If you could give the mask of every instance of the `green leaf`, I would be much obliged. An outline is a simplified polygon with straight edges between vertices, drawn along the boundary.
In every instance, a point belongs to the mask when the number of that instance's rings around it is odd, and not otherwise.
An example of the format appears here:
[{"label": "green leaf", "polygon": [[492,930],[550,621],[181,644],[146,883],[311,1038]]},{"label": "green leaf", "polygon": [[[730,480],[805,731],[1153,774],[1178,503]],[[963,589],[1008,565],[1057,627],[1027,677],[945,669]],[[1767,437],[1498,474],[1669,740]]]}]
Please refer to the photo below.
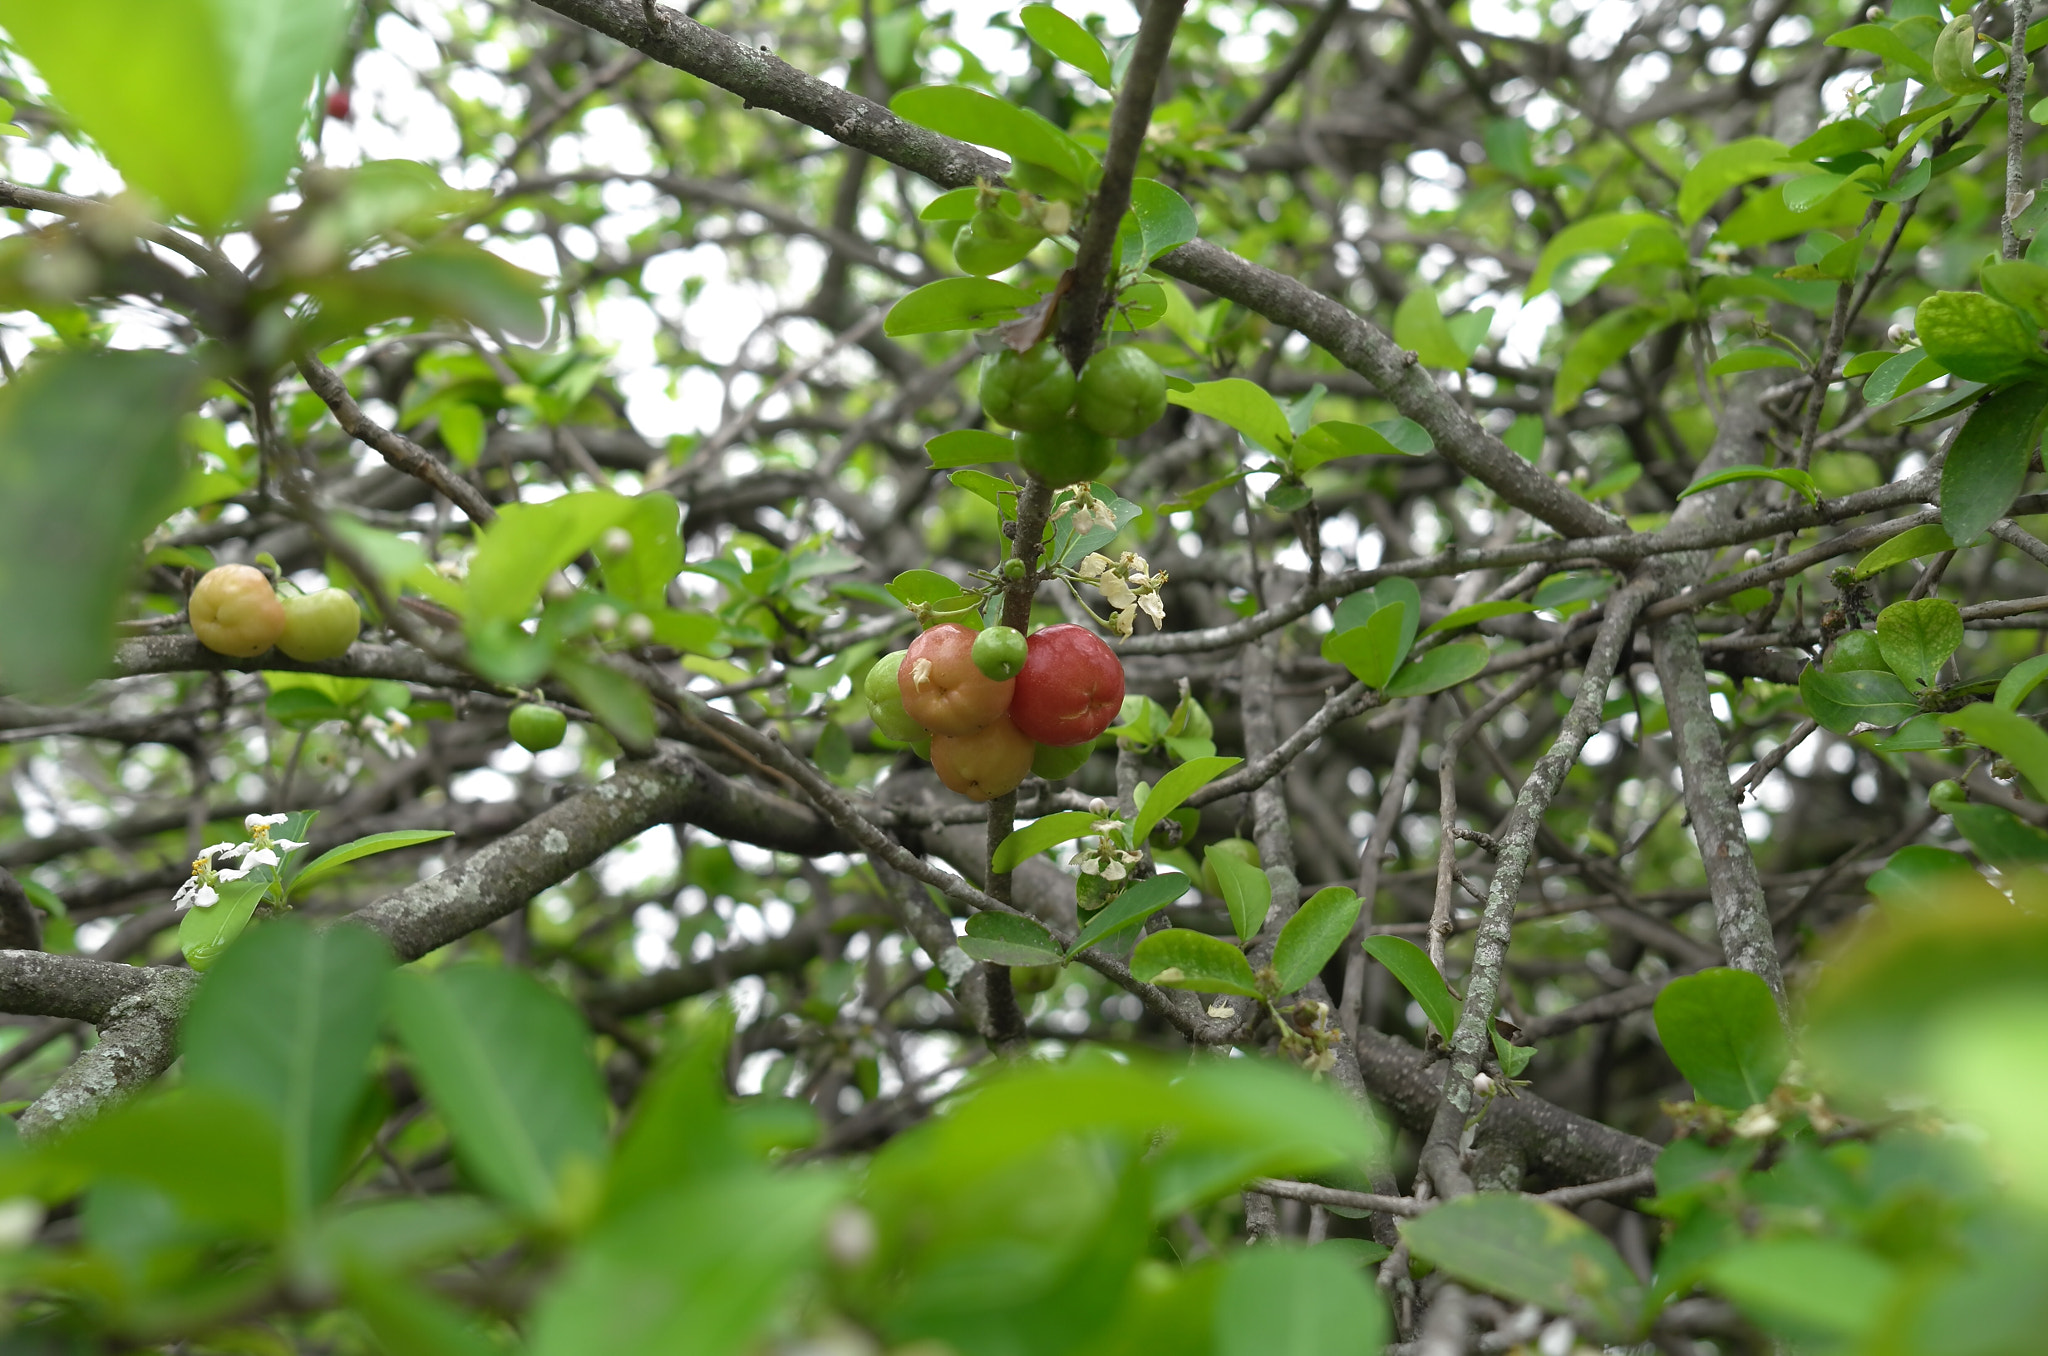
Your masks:
[{"label": "green leaf", "polygon": [[884,332],[893,337],[986,328],[1015,317],[1022,308],[1035,304],[1038,294],[989,277],[963,277],[943,279],[917,288],[896,302],[884,320]]},{"label": "green leaf", "polygon": [[1633,1340],[1644,1324],[1645,1297],[1640,1283],[1610,1243],[1578,1217],[1557,1206],[1518,1194],[1484,1192],[1451,1200],[1421,1216],[1400,1222],[1400,1233],[1415,1256],[1473,1286],[1506,1298],[1566,1315],[1610,1339]]},{"label": "green leaf", "polygon": [[1928,355],[1958,377],[1991,384],[2003,384],[2039,371],[2045,356],[2035,331],[2017,309],[1983,293],[1938,292],[1919,303],[1915,317],[1915,334]]},{"label": "green leaf", "polygon": [[2007,711],[2015,711],[2028,694],[2048,678],[2048,655],[2037,655],[2017,665],[2001,678],[1992,701],[1994,708]]},{"label": "green leaf", "polygon": [[1135,945],[1130,970],[1135,978],[1164,987],[1256,998],[1260,996],[1256,980],[1243,951],[1221,939],[1187,929],[1173,928],[1147,935]]},{"label": "green leaf", "polygon": [[474,1317],[377,1258],[356,1256],[340,1267],[350,1311],[359,1316],[376,1339],[377,1349],[388,1356],[501,1356],[501,1350],[483,1331]]},{"label": "green leaf", "polygon": [[771,1347],[767,1330],[793,1307],[791,1292],[815,1277],[828,1216],[845,1191],[842,1177],[801,1169],[776,1176],[753,1169],[727,1173],[657,1193],[593,1231],[570,1253],[533,1308],[525,1349],[534,1356],[653,1355],[734,1356]]},{"label": "green leaf", "polygon": [[1130,840],[1134,846],[1144,843],[1155,826],[1183,804],[1190,795],[1242,761],[1234,757],[1203,757],[1186,761],[1160,778],[1136,816]]},{"label": "green leaf", "polygon": [[0,15],[14,47],[27,56],[69,115],[88,133],[127,182],[212,234],[280,189],[298,158],[298,140],[315,77],[331,66],[353,8],[342,0],[147,0],[81,0],[56,6],[7,0]]},{"label": "green leaf", "polygon": [[1989,884],[1971,861],[1960,853],[1917,843],[1898,850],[1866,884],[1871,895],[1893,908],[1924,907],[1934,909],[1962,908],[2001,911],[2009,908],[2009,901]]},{"label": "green leaf", "polygon": [[1888,540],[1863,557],[1854,568],[1855,578],[1859,580],[1871,578],[1897,565],[1929,555],[1955,549],[1946,531],[1937,525],[1926,525],[1907,530]]},{"label": "green leaf", "polygon": [[1046,816],[1012,832],[999,844],[992,861],[993,869],[999,873],[1012,872],[1023,862],[1058,844],[1093,834],[1099,817],[1086,811],[1067,811]]},{"label": "green leaf", "polygon": [[1538,610],[1535,604],[1516,600],[1500,600],[1475,604],[1452,611],[1424,631],[1423,636],[1456,630],[1501,616],[1527,614]]},{"label": "green leaf", "polygon": [[618,523],[632,538],[632,547],[626,553],[602,558],[605,591],[650,615],[666,608],[667,588],[680,572],[685,557],[680,538],[680,505],[667,494],[649,493],[635,497]]},{"label": "green leaf", "polygon": [[935,469],[951,469],[978,465],[991,462],[1006,462],[1014,460],[1014,442],[1010,437],[978,429],[962,429],[941,434],[927,441],[925,447]]},{"label": "green leaf", "polygon": [[294,1218],[306,1221],[337,1186],[351,1148],[346,1142],[367,1078],[382,1014],[382,994],[393,961],[382,938],[348,923],[317,930],[299,918],[285,918],[261,929],[229,951],[196,994],[179,1032],[186,1083],[233,1094],[267,1110],[281,1135],[287,1193]]},{"label": "green leaf", "polygon": [[500,508],[498,521],[481,530],[482,541],[468,565],[467,584],[473,622],[495,619],[517,621],[532,609],[549,577],[590,549],[607,530],[624,522],[635,510],[635,500],[603,490],[566,494],[543,503],[506,504]]},{"label": "green leaf", "polygon": [[1072,957],[1099,941],[1143,921],[1176,900],[1192,886],[1192,879],[1182,873],[1166,872],[1132,884],[1091,918],[1068,949],[1067,956]]},{"label": "green leaf", "polygon": [[1260,930],[1271,907],[1271,882],[1263,870],[1228,851],[1213,846],[1204,851],[1205,864],[1213,871],[1221,888],[1235,931],[1241,940],[1249,941]]},{"label": "green leaf", "polygon": [[1987,388],[1985,384],[1958,379],[1945,391],[1931,393],[1926,402],[1916,407],[1911,413],[1899,417],[1897,422],[1900,427],[1910,427],[1947,417],[1977,402]]},{"label": "green leaf", "polygon": [[923,86],[901,91],[890,103],[891,110],[906,120],[959,139],[998,150],[1016,161],[1045,167],[1080,189],[1088,189],[1099,166],[1095,156],[1076,139],[1040,115],[1016,104],[981,92],[953,86]]},{"label": "green leaf", "polygon": [[2048,383],[2030,382],[1994,392],[1975,409],[1953,441],[1942,468],[1939,497],[1943,527],[1958,546],[1973,545],[1990,526],[2008,512],[2023,483],[2028,465],[2041,442],[2043,419],[2048,416]]},{"label": "green leaf", "polygon": [[1373,935],[1364,940],[1363,949],[1383,965],[1405,988],[1443,1039],[1448,1041],[1454,1033],[1460,1011],[1460,1003],[1451,993],[1445,980],[1422,948],[1404,938],[1387,935]]},{"label": "green leaf", "polygon": [[328,273],[308,284],[308,291],[319,303],[319,313],[308,325],[307,336],[315,345],[327,345],[392,318],[448,316],[537,343],[547,335],[547,315],[542,299],[547,287],[541,278],[478,246],[461,241],[442,241],[361,268]]},{"label": "green leaf", "polygon": [[1923,83],[1929,83],[1933,80],[1932,66],[1926,55],[1914,49],[1887,24],[1867,23],[1857,25],[1831,35],[1825,40],[1826,45],[1869,52],[1898,67]]},{"label": "green leaf", "polygon": [[1138,178],[1132,184],[1130,211],[1137,223],[1142,244],[1143,263],[1148,264],[1170,250],[1195,239],[1199,233],[1195,211],[1182,196],[1168,185],[1152,179]]},{"label": "green leaf", "polygon": [[1738,185],[1782,170],[1788,152],[1782,143],[1763,137],[1747,137],[1709,150],[1687,171],[1680,185],[1676,206],[1681,221],[1689,227],[1697,223],[1728,190]]},{"label": "green leaf", "polygon": [[578,701],[626,750],[640,754],[652,749],[656,733],[654,706],[646,691],[635,679],[609,666],[558,653],[551,670],[576,697]]},{"label": "green leaf", "polygon": [[888,593],[907,607],[941,602],[962,595],[961,585],[945,575],[932,570],[914,569],[899,573],[886,588]]},{"label": "green leaf", "polygon": [[1415,353],[1418,361],[1424,366],[1462,371],[1469,365],[1470,357],[1455,340],[1445,320],[1433,290],[1426,283],[1410,287],[1394,316],[1393,337],[1398,345]]},{"label": "green leaf", "polygon": [[1419,425],[1402,416],[1367,424],[1338,421],[1324,421],[1311,426],[1295,443],[1293,458],[1296,470],[1305,472],[1334,459],[1359,455],[1384,455],[1417,456],[1434,450],[1433,438]]},{"label": "green leaf", "polygon": [[2008,875],[2048,864],[2048,833],[2020,819],[2011,811],[2001,806],[1969,803],[1954,803],[1946,807],[1956,826],[1982,860]]},{"label": "green leaf", "polygon": [[1985,292],[2018,310],[2036,330],[2048,329],[2048,268],[2021,259],[1986,264],[1979,273]]},{"label": "green leaf", "polygon": [[1770,479],[1794,488],[1809,504],[1818,504],[1819,498],[1818,491],[1810,474],[1793,468],[1767,468],[1759,466],[1736,466],[1704,478],[1686,487],[1677,497],[1682,500],[1691,495],[1727,484],[1756,479]]},{"label": "green leaf", "polygon": [[1802,367],[1802,363],[1798,357],[1784,349],[1773,345],[1754,345],[1733,350],[1709,365],[1709,375],[1722,376],[1757,370]]},{"label": "green leaf", "polygon": [[1062,958],[1060,948],[1044,926],[1031,919],[1006,913],[982,912],[969,918],[959,945],[968,956],[987,963],[1008,966],[1031,966],[1059,963]]},{"label": "green leaf", "polygon": [[392,1018],[415,1072],[452,1135],[456,1152],[470,1178],[505,1204],[536,1221],[559,1220],[567,1203],[562,1190],[566,1175],[597,1170],[605,1158],[608,1103],[582,1018],[572,1007],[523,971],[470,963],[435,972],[401,971],[391,993]]},{"label": "green leaf", "polygon": [[1347,886],[1329,886],[1317,892],[1304,903],[1282,929],[1272,958],[1280,994],[1292,993],[1315,978],[1348,937],[1364,904],[1359,895]]},{"label": "green leaf", "polygon": [[1383,690],[1406,654],[1402,642],[1404,629],[1413,631],[1407,622],[1405,603],[1372,612],[1365,624],[1327,635],[1319,648],[1323,658],[1342,665],[1368,688]]},{"label": "green leaf", "polygon": [[1613,256],[1626,241],[1638,231],[1648,229],[1675,233],[1666,219],[1647,213],[1607,213],[1585,218],[1560,231],[1546,243],[1531,277],[1526,295],[1531,299],[1551,287],[1556,271],[1571,260],[1592,255]]},{"label": "green leaf", "polygon": [[0,390],[0,680],[13,691],[65,691],[98,675],[111,653],[115,615],[141,539],[158,520],[183,476],[177,424],[196,388],[197,368],[168,352],[73,351],[39,356]]},{"label": "green leaf", "polygon": [[1979,702],[1943,717],[1943,723],[1962,732],[1971,740],[1998,753],[2015,767],[2027,781],[2037,800],[2048,801],[2048,734],[2032,721],[2014,712]]},{"label": "green leaf", "polygon": [[1416,657],[1396,671],[1384,690],[1390,698],[1424,695],[1448,689],[1470,680],[1484,670],[1489,658],[1488,648],[1483,641],[1460,641],[1446,644]]},{"label": "green leaf", "polygon": [[1562,414],[1576,407],[1584,393],[1594,385],[1598,378],[1650,332],[1671,319],[1665,308],[1635,304],[1611,310],[1585,329],[1573,343],[1559,368],[1554,391],[1552,413]]},{"label": "green leaf", "polygon": [[1823,727],[1836,734],[1848,735],[1864,724],[1887,729],[1919,713],[1920,708],[1898,678],[1889,672],[1862,670],[1843,672],[1825,672],[1810,666],[1799,675],[1800,696],[1809,714]]},{"label": "green leaf", "polygon": [[1195,384],[1186,390],[1169,390],[1168,399],[1171,403],[1214,418],[1239,432],[1255,444],[1277,455],[1285,455],[1294,439],[1285,412],[1273,396],[1253,382],[1240,378],[1227,378],[1221,380]]},{"label": "green leaf", "polygon": [[452,831],[434,830],[399,830],[370,835],[332,849],[312,861],[289,880],[289,894],[296,896],[313,887],[351,862],[373,855],[452,837]]},{"label": "green leaf", "polygon": [[1016,486],[1009,480],[983,472],[969,469],[954,471],[948,477],[949,482],[956,487],[980,498],[1000,511],[1005,497],[1015,497]]},{"label": "green leaf", "polygon": [[205,971],[215,964],[246,928],[269,886],[268,879],[246,878],[226,883],[219,888],[219,897],[211,906],[187,908],[180,921],[179,942],[181,952],[195,971]]},{"label": "green leaf", "polygon": [[1386,1309],[1374,1286],[1356,1262],[1322,1247],[1304,1249],[1282,1245],[1240,1249],[1229,1255],[1216,1291],[1214,1356],[1377,1356],[1387,1339]]},{"label": "green leaf", "polygon": [[1762,979],[1746,971],[1717,967],[1671,981],[1659,994],[1654,1005],[1654,1019],[1664,1049],[1700,1098],[1738,1111],[1768,1099],[1790,1058],[1784,1027],[1770,989]]},{"label": "green leaf", "polygon": [[174,1226],[189,1229],[193,1223],[227,1228],[238,1235],[282,1235],[290,1218],[282,1154],[275,1129],[261,1107],[214,1088],[177,1087],[113,1106],[47,1143],[40,1152],[44,1162],[84,1179],[145,1184],[175,1204]]},{"label": "green leaf", "polygon": [[1930,597],[1916,600],[1902,600],[1885,607],[1878,615],[1876,629],[1879,648],[1888,666],[1900,679],[1925,686],[1935,684],[1940,666],[1961,646],[1965,629],[1957,605],[1943,599]]},{"label": "green leaf", "polygon": [[1885,1316],[1903,1281],[1894,1269],[1875,1255],[1850,1243],[1826,1239],[1780,1237],[1741,1242],[1706,1262],[1708,1282],[1746,1313],[1767,1325],[1846,1336],[1869,1334]]},{"label": "green leaf", "polygon": [[1332,630],[1339,633],[1363,626],[1381,610],[1399,606],[1405,610],[1400,635],[1396,638],[1394,668],[1407,658],[1419,625],[1421,605],[1419,590],[1412,579],[1393,575],[1370,588],[1348,596],[1336,605],[1332,612]]},{"label": "green leaf", "polygon": [[1029,37],[1048,53],[1082,71],[1101,89],[1110,90],[1112,83],[1110,61],[1099,40],[1073,19],[1047,4],[1032,4],[1020,10],[1019,19]]}]

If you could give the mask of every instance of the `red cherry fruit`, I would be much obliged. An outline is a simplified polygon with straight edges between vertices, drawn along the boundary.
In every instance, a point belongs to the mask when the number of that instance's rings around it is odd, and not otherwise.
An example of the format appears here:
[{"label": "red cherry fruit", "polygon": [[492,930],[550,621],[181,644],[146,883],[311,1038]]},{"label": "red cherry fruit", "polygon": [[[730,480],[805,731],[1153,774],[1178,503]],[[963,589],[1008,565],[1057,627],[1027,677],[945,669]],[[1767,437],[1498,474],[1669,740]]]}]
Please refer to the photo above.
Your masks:
[{"label": "red cherry fruit", "polygon": [[325,108],[328,118],[339,120],[348,120],[351,110],[351,97],[349,89],[345,86],[336,86],[327,97]]},{"label": "red cherry fruit", "polygon": [[931,744],[931,758],[934,770],[946,787],[975,801],[987,801],[1014,790],[1030,772],[1038,747],[1020,732],[1008,717],[999,717],[986,726],[963,736],[934,735]]},{"label": "red cherry fruit", "polygon": [[897,674],[905,713],[937,737],[967,735],[988,725],[1003,715],[1011,704],[1015,680],[997,682],[984,675],[972,659],[976,631],[950,622],[928,629],[911,644]]},{"label": "red cherry fruit", "polygon": [[1124,698],[1124,673],[1120,662],[1106,642],[1081,626],[1062,624],[1043,629],[1027,638],[1028,658],[1017,680],[1009,714],[1016,727],[1035,742],[1056,747],[1074,746],[1098,737],[1116,718]]}]

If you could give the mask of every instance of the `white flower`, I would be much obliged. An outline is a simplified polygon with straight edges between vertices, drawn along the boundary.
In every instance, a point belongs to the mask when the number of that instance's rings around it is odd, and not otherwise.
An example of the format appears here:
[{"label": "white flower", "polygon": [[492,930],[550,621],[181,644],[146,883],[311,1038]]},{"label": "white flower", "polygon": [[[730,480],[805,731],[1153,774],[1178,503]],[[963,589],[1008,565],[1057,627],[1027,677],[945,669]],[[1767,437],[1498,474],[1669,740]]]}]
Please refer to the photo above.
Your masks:
[{"label": "white flower", "polygon": [[280,860],[276,852],[269,847],[261,847],[250,851],[242,858],[246,869],[252,869],[256,866],[261,865],[276,867]]},{"label": "white flower", "polygon": [[1166,572],[1153,573],[1144,557],[1127,551],[1115,562],[1097,552],[1086,557],[1076,571],[1077,576],[1098,588],[1114,614],[1110,625],[1119,638],[1132,635],[1137,615],[1141,611],[1154,622],[1155,629],[1163,627],[1164,605],[1159,592],[1168,579]]},{"label": "white flower", "polygon": [[174,904],[179,912],[192,907],[206,908],[217,902],[219,894],[212,886],[204,883],[200,877],[194,876],[182,884],[174,895]]},{"label": "white flower", "polygon": [[1780,1128],[1781,1120],[1764,1104],[1758,1103],[1745,1110],[1731,1128],[1738,1137],[1749,1139],[1758,1139],[1768,1137]]},{"label": "white flower", "polygon": [[[272,826],[283,824],[288,820],[289,816],[285,814],[267,815],[250,814],[245,819],[245,829],[254,836],[267,836],[267,829]],[[264,830],[266,834],[259,834],[258,830]]]}]

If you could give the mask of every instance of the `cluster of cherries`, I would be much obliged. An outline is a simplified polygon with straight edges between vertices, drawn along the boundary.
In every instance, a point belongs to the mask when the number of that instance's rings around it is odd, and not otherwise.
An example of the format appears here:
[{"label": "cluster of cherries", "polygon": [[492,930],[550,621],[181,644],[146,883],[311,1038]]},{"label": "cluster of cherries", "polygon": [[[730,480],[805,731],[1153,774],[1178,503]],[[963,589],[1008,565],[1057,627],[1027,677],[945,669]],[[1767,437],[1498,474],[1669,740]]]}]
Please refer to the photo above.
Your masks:
[{"label": "cluster of cherries", "polygon": [[886,655],[871,668],[862,688],[877,729],[926,753],[945,786],[973,800],[986,801],[1014,790],[1029,773],[1056,780],[1074,772],[1088,758],[1094,740],[1117,718],[1124,696],[1123,666],[1106,642],[1081,626],[1059,623],[1026,636],[1013,627],[997,626],[978,632],[950,622],[927,629],[908,649]]}]

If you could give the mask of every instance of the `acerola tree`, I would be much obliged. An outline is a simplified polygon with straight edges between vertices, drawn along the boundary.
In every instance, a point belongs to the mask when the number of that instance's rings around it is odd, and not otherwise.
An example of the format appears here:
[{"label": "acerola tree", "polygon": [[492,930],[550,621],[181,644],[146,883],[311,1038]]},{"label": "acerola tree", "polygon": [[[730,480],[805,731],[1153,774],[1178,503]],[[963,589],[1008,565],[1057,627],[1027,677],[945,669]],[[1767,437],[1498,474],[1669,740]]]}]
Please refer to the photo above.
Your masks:
[{"label": "acerola tree", "polygon": [[2048,1004],[2047,499],[2030,490],[2048,420],[2048,211],[2029,152],[2047,24],[2030,7],[1819,3],[1027,4],[974,23],[939,6],[455,0],[3,0],[0,293],[0,1078],[15,1116],[0,1146],[7,1350],[1016,1356],[1527,1351],[2032,1353],[2048,1320]]}]

